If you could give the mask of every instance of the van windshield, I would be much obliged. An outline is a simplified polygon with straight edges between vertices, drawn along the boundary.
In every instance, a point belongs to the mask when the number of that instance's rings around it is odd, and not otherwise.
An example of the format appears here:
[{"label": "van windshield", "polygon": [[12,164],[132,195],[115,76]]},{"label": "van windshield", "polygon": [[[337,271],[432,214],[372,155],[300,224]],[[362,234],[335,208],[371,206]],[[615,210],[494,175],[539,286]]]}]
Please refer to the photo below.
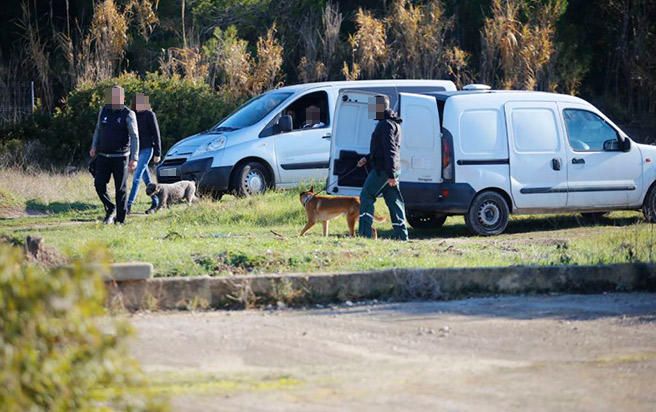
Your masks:
[{"label": "van windshield", "polygon": [[235,111],[221,122],[214,126],[211,131],[230,131],[250,126],[258,122],[290,96],[292,92],[274,92],[260,95],[251,99]]}]

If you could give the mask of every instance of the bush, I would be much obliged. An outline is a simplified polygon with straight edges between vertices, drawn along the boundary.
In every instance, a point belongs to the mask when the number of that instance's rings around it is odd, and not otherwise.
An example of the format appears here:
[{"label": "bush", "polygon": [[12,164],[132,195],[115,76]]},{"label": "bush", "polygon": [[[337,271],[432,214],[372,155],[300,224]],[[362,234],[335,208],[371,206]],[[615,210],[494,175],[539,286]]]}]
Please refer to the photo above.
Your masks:
[{"label": "bush", "polygon": [[19,249],[0,244],[0,383],[0,404],[5,411],[47,410],[52,411],[117,409],[122,410],[158,410],[164,407],[145,396],[139,396],[134,388],[141,384],[136,363],[127,353],[125,339],[130,331],[126,323],[100,317],[106,314],[104,308],[105,289],[98,272],[104,266],[93,262],[104,261],[102,254],[97,252],[73,264],[71,268],[61,268],[48,272],[26,263]]},{"label": "bush", "polygon": [[124,87],[126,95],[126,105],[130,105],[135,93],[142,92],[150,96],[150,103],[158,118],[164,151],[180,139],[207,129],[216,123],[234,109],[234,104],[225,102],[211,87],[204,83],[181,78],[177,76],[169,77],[154,73],[149,73],[142,79],[131,73],[127,73],[115,78],[92,84],[84,83],[68,94],[61,108],[57,108],[52,117],[36,115],[22,123],[5,130],[0,130],[0,152],[11,141],[27,142],[35,140],[43,143],[45,156],[33,160],[43,165],[79,163],[87,157],[99,110],[104,102],[104,91],[113,85],[118,84]]}]

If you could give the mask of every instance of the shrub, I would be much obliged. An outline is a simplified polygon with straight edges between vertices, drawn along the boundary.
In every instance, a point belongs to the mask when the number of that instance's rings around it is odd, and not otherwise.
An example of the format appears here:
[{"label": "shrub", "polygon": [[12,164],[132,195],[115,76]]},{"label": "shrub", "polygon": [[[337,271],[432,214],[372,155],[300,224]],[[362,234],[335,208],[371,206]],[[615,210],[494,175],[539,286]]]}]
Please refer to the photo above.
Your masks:
[{"label": "shrub", "polygon": [[158,410],[164,407],[147,397],[138,395],[134,388],[141,384],[136,362],[128,355],[125,340],[130,331],[126,323],[100,317],[106,314],[104,308],[105,289],[99,275],[99,268],[107,268],[96,263],[105,260],[102,253],[96,252],[75,263],[69,268],[60,268],[49,272],[26,263],[19,249],[0,244],[0,383],[0,404],[5,411],[47,410],[51,411],[116,409],[121,410]]},{"label": "shrub", "polygon": [[130,105],[135,93],[142,92],[150,96],[150,103],[158,117],[164,150],[180,139],[207,129],[233,110],[235,104],[226,102],[206,84],[177,76],[168,77],[157,73],[149,73],[142,79],[133,74],[124,74],[118,77],[94,83],[82,83],[67,96],[62,107],[57,109],[51,119],[38,115],[8,130],[0,131],[0,148],[10,140],[27,141],[36,140],[44,144],[46,154],[37,159],[41,164],[64,164],[77,163],[86,158],[96,123],[98,112],[104,101],[104,90],[116,84],[123,86],[126,94],[126,104]]}]

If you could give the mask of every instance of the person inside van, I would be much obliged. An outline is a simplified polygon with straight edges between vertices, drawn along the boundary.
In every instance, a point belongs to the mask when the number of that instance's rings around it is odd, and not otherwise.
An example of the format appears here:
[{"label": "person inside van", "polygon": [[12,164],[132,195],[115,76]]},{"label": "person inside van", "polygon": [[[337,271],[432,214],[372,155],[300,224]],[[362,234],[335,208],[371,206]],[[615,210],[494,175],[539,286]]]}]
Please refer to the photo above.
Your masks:
[{"label": "person inside van", "polygon": [[306,108],[306,118],[305,122],[302,127],[304,129],[309,129],[320,128],[325,127],[325,123],[321,122],[321,112],[319,107],[315,105],[311,105]]},{"label": "person inside van", "polygon": [[[152,182],[154,182],[150,175],[148,165],[151,159],[157,164],[160,160],[161,152],[161,141],[159,128],[157,118],[149,103],[149,97],[141,93],[136,93],[133,103],[133,109],[136,113],[139,135],[139,151],[138,162],[134,173],[132,185],[127,206],[127,213],[130,214],[131,208],[135,201],[138,193],[142,178],[146,186]],[[152,196],[150,210],[154,210],[158,205],[158,196]]]},{"label": "person inside van", "polygon": [[399,187],[401,130],[400,125],[402,121],[390,107],[389,97],[384,95],[376,95],[369,103],[370,116],[378,122],[372,134],[370,144],[370,153],[358,161],[357,166],[362,167],[369,163],[371,167],[360,194],[359,236],[372,238],[372,227],[374,216],[374,205],[377,197],[382,194],[390,213],[393,227],[393,239],[408,241],[408,232],[405,222],[405,206]]}]

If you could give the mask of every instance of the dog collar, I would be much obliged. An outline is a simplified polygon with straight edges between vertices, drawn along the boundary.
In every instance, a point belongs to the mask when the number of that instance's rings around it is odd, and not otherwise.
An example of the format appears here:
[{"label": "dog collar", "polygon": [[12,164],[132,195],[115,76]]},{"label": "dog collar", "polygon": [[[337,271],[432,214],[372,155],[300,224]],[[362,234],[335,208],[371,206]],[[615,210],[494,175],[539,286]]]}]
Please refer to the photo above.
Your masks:
[{"label": "dog collar", "polygon": [[314,195],[308,196],[307,195],[303,202],[303,206],[306,207],[306,206],[316,195],[312,194]]}]

